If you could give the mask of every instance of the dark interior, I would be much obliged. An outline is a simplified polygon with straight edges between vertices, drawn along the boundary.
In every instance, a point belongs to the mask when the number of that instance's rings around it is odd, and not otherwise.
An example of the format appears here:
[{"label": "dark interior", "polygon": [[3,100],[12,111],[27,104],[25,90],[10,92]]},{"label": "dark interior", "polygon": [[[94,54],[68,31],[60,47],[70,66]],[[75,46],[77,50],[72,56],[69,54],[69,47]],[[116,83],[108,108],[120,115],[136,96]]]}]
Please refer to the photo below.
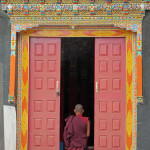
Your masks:
[{"label": "dark interior", "polygon": [[83,115],[83,116],[87,116],[90,118],[91,124],[91,134],[88,143],[89,147],[94,145],[94,38],[81,38],[75,37],[77,38],[72,37],[74,38],[62,38],[61,45],[61,99],[60,97],[61,103],[61,108],[60,121],[61,125],[60,136],[60,141],[63,141],[63,129],[65,124],[64,120],[70,115],[74,114],[73,109],[74,111],[74,106],[79,103],[83,105],[85,111]]}]

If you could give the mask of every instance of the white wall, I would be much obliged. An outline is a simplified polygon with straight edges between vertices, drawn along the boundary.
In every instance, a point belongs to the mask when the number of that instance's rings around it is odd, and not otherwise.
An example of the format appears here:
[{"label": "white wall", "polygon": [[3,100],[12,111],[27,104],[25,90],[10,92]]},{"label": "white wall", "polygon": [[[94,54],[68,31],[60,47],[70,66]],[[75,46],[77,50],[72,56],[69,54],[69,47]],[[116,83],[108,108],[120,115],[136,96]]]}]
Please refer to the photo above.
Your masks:
[{"label": "white wall", "polygon": [[4,113],[4,144],[5,150],[16,150],[16,112],[15,107],[11,106],[4,105],[3,107]]}]

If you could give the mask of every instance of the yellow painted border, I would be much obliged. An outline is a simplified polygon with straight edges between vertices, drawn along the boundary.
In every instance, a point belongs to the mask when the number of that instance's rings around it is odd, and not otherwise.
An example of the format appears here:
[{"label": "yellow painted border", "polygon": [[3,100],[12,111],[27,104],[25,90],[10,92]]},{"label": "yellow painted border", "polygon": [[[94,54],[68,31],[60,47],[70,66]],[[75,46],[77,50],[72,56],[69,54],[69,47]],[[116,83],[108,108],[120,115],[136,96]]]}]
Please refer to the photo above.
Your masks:
[{"label": "yellow painted border", "polygon": [[132,150],[133,148],[133,102],[134,104],[133,92],[134,88],[133,83],[133,59],[134,61],[133,54],[133,33],[130,31],[115,29],[106,29],[92,30],[88,29],[84,30],[61,30],[41,29],[40,30],[34,29],[29,29],[31,30],[23,31],[22,34],[22,103],[21,126],[21,140],[20,147],[21,145],[21,150],[27,150],[28,136],[28,107],[29,81],[29,38],[32,37],[125,37],[126,39],[126,90],[127,98],[126,103],[127,108],[126,115],[126,150]]}]

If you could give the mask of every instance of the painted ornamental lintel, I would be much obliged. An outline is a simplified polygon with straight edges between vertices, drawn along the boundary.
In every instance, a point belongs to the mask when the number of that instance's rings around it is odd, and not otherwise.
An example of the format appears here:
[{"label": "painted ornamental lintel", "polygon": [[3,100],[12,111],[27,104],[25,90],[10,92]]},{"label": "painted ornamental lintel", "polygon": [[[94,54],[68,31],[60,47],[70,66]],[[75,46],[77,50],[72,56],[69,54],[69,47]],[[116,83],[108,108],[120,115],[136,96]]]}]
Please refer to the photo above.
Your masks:
[{"label": "painted ornamental lintel", "polygon": [[[113,15],[124,15],[126,16],[131,15],[135,16],[140,15],[144,15],[145,11],[146,10],[150,10],[150,4],[142,2],[143,3],[130,3],[132,2],[125,4],[127,3],[109,3],[107,2],[103,4],[95,3],[93,3],[93,0],[89,0],[89,4],[78,4],[78,2],[73,1],[73,3],[71,4],[62,4],[59,2],[58,2],[55,4],[43,4],[45,3],[41,1],[39,4],[28,4],[28,1],[24,0],[24,4],[18,4],[2,3],[2,9],[5,10],[10,11],[12,12],[7,14],[10,15],[14,15],[14,16],[18,15],[23,16],[19,14],[15,14],[16,11],[37,11],[37,12],[42,8],[44,12],[47,11],[56,11],[56,12],[60,10],[61,11],[73,11],[75,5],[78,11],[89,11],[89,13],[92,9],[94,12],[99,10],[108,11],[106,10],[114,11],[114,13]],[[107,13],[105,14],[98,14],[98,16],[102,16],[107,15]],[[122,10],[122,14],[118,14],[119,9],[121,13]],[[29,15],[31,14],[28,14],[24,13],[24,15]],[[48,16],[46,15],[48,14],[44,13],[45,16]],[[133,14],[130,12],[133,11]],[[97,15],[95,12],[94,15]],[[112,15],[111,12],[109,15]],[[38,15],[37,13],[36,15]],[[63,15],[62,13],[61,15]]]}]

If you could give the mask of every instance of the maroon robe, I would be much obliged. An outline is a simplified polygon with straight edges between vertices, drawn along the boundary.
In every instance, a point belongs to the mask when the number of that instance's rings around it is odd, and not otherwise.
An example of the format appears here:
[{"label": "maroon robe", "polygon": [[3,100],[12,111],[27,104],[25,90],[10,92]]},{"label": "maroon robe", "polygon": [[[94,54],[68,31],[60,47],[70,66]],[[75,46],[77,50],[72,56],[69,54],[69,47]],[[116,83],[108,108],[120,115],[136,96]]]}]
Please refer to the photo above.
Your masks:
[{"label": "maroon robe", "polygon": [[87,132],[87,122],[88,118],[86,117],[82,117],[82,115],[78,115],[76,116],[72,116],[68,117],[65,121],[66,121],[66,125],[64,131],[64,141],[67,149],[70,150],[87,150],[87,139],[88,141]]}]

